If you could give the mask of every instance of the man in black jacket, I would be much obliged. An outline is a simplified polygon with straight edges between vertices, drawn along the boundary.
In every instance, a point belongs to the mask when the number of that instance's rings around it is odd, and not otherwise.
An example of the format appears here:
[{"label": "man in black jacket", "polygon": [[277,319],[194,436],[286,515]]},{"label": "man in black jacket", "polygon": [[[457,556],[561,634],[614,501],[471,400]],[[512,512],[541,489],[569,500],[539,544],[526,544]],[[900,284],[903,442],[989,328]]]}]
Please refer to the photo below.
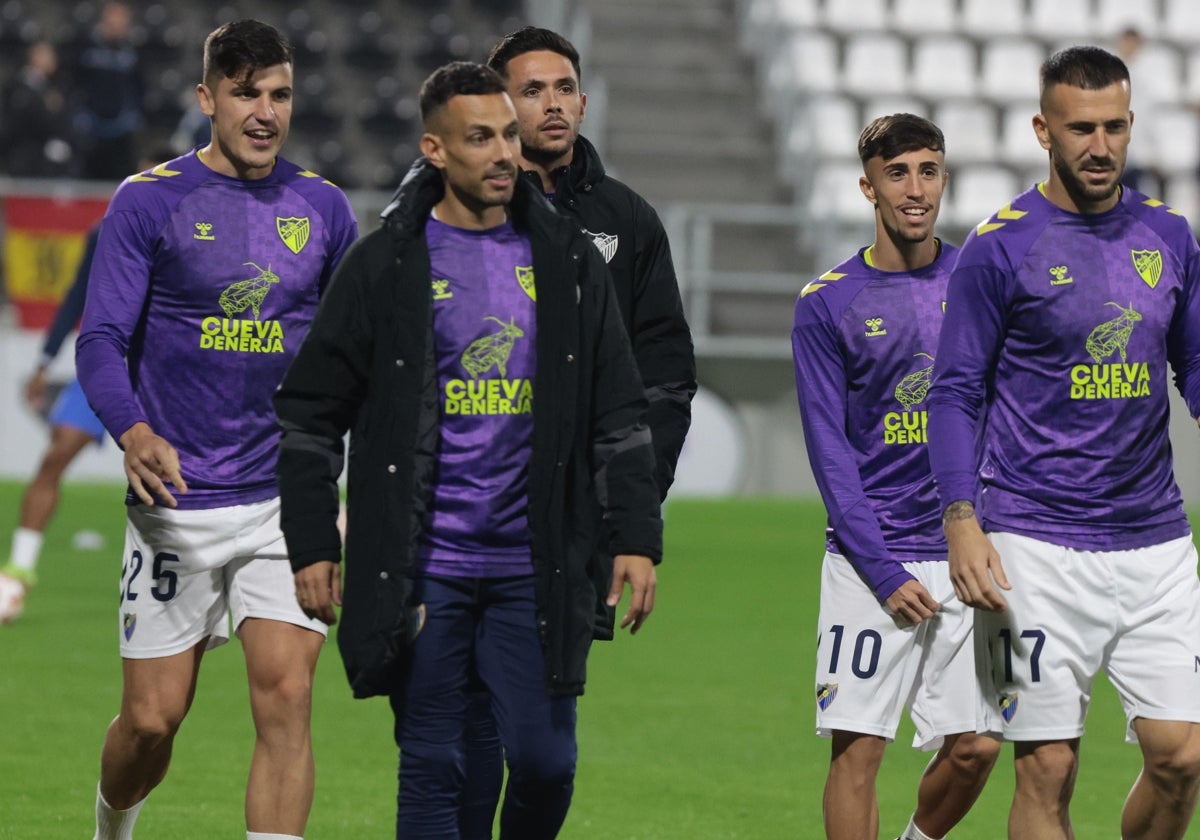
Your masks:
[{"label": "man in black jacket", "polygon": [[583,689],[586,656],[594,633],[596,593],[588,568],[601,543],[614,560],[616,586],[631,585],[630,608],[622,623],[638,628],[654,606],[654,564],[661,558],[661,523],[643,391],[602,256],[575,225],[552,211],[532,185],[517,177],[517,116],[498,76],[481,66],[456,62],[433,73],[421,90],[424,162],[415,166],[384,215],[384,225],[352,246],[335,275],[311,329],[275,400],[283,434],[279,463],[282,517],[301,607],[328,621],[342,598],[337,482],[343,462],[343,434],[351,430],[345,589],[339,645],[355,695],[390,694],[401,755],[397,834],[405,838],[458,836],[457,817],[464,771],[463,736],[471,674],[487,686],[511,771],[502,818],[502,838],[554,838],[570,804],[575,764],[575,698]]},{"label": "man in black jacket", "polygon": [[[628,186],[607,175],[595,147],[579,133],[588,101],[580,86],[580,54],[567,39],[551,30],[527,26],[504,37],[492,50],[487,62],[505,81],[519,118],[523,176],[545,194],[555,208],[579,224],[601,253],[611,273],[622,319],[630,338],[649,404],[647,417],[655,452],[655,474],[661,500],[666,498],[691,419],[690,403],[697,386],[692,339],[684,314],[666,232],[654,208]],[[459,826],[464,840],[488,839],[502,782],[502,759],[486,693],[473,694],[468,733],[468,775]],[[596,638],[613,639],[612,559],[602,551],[593,560],[594,581],[598,592]]]},{"label": "man in black jacket", "polygon": [[612,275],[623,322],[629,335],[649,403],[647,422],[652,432],[660,497],[665,500],[691,419],[690,403],[697,389],[694,353],[690,331],[684,315],[667,235],[653,206],[625,184],[607,175],[596,149],[580,132],[588,97],[580,90],[580,56],[570,41],[550,30],[527,26],[504,37],[493,49],[486,63],[504,79],[519,117],[523,176],[537,185],[559,211],[579,223],[600,251]]}]

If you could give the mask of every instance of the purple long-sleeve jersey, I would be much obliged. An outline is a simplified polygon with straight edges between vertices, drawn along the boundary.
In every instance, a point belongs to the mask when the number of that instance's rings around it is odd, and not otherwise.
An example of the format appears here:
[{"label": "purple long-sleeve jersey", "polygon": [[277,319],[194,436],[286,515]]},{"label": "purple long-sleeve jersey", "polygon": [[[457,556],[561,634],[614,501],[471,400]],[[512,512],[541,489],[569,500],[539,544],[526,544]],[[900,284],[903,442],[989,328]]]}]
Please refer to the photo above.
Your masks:
[{"label": "purple long-sleeve jersey", "polygon": [[1084,550],[1121,550],[1148,546],[1190,533],[1174,476],[1168,430],[1168,362],[1193,416],[1200,412],[1200,251],[1187,221],[1159,201],[1125,189],[1114,209],[1084,216],[1059,209],[1046,198],[1040,185],[1027,191],[976,228],[965,243],[952,276],[929,402],[931,457],[943,506],[958,500],[976,500],[982,525]]},{"label": "purple long-sleeve jersey", "polygon": [[329,182],[280,158],[269,177],[242,181],[213,172],[192,153],[127,179],[114,195],[101,226],[77,348],[78,376],[91,405],[115,440],[137,422],[144,422],[177,449],[189,493],[177,496],[181,508],[203,509],[260,501],[277,495],[275,471],[279,435],[271,399],[314,316],[319,296],[341,256],[358,235],[355,219],[345,195]]},{"label": "purple long-sleeve jersey", "polygon": [[437,465],[430,507],[421,539],[418,559],[427,573],[464,577],[497,577],[532,573],[532,551],[528,525],[528,474],[533,432],[533,386],[536,370],[536,299],[530,241],[508,222],[487,230],[465,230],[431,219],[426,224],[433,292],[433,328],[441,415]]},{"label": "purple long-sleeve jersey", "polygon": [[911,576],[900,563],[907,560],[945,560],[946,546],[940,527],[938,502],[927,452],[925,404],[949,276],[958,249],[944,243],[935,262],[914,272],[885,272],[868,264],[866,248],[807,285],[797,301],[792,339],[797,391],[810,465],[828,512],[827,547],[847,557],[882,602]]}]

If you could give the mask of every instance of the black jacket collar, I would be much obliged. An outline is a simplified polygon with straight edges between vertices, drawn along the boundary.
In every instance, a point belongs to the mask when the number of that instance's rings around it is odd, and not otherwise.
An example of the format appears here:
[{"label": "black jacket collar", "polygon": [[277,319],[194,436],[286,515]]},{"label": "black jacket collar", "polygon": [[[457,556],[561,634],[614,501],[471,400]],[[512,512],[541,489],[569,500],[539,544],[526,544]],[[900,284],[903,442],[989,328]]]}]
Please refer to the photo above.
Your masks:
[{"label": "black jacket collar", "polygon": [[[424,229],[425,221],[433,208],[444,196],[444,185],[441,172],[424,157],[420,157],[412,165],[381,214],[383,226],[399,239],[411,239]],[[524,178],[517,178],[512,202],[509,206],[514,225],[519,230],[543,226],[556,216],[545,201],[540,191]]]}]

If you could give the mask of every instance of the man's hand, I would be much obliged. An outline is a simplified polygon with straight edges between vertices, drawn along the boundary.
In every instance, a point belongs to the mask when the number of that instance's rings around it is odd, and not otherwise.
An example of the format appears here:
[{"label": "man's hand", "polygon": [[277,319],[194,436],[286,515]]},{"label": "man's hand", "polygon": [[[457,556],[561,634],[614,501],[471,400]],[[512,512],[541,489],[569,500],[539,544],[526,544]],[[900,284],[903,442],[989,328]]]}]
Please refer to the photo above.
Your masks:
[{"label": "man's hand", "polygon": [[640,555],[617,555],[614,559],[613,581],[606,602],[608,606],[615,607],[620,600],[625,582],[630,583],[631,599],[628,611],[620,622],[621,630],[629,626],[631,634],[635,634],[649,616],[654,606],[656,585],[656,572],[652,560],[648,557]]},{"label": "man's hand", "polygon": [[48,383],[45,368],[39,366],[25,384],[24,395],[27,404],[35,411],[40,412],[44,411],[44,404]]},{"label": "man's hand", "polygon": [[339,561],[320,561],[302,569],[294,574],[295,591],[298,604],[308,617],[319,619],[328,625],[336,624],[337,618],[333,606],[342,604],[341,569]]},{"label": "man's hand", "polygon": [[966,501],[956,501],[947,508],[942,519],[949,549],[948,559],[951,579],[957,596],[965,605],[994,612],[1003,612],[1008,605],[996,588],[1011,590],[1012,586],[1007,580],[1000,557],[980,527],[974,513],[973,505]]},{"label": "man's hand", "polygon": [[178,453],[167,441],[154,433],[146,423],[139,421],[122,434],[119,443],[124,451],[124,468],[131,487],[139,499],[147,505],[155,504],[152,492],[171,508],[177,507],[177,501],[167,489],[164,480],[174,486],[178,493],[187,494],[187,486],[181,474]]},{"label": "man's hand", "polygon": [[914,626],[934,615],[942,607],[921,583],[915,580],[907,580],[886,599],[886,606],[907,626]]}]

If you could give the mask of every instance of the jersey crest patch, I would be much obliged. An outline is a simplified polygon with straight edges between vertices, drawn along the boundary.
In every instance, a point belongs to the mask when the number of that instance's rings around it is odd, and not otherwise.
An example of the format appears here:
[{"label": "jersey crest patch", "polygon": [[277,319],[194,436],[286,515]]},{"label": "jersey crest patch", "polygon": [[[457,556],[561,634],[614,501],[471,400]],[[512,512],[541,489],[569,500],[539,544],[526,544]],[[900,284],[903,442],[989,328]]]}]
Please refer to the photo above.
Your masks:
[{"label": "jersey crest patch", "polygon": [[536,302],[536,293],[533,266],[515,266],[515,272],[516,278],[519,284],[529,297]]},{"label": "jersey crest patch", "polygon": [[833,683],[821,684],[817,686],[816,698],[818,706],[821,711],[826,711],[835,699],[838,692],[839,684]]},{"label": "jersey crest patch", "polygon": [[1011,723],[1017,712],[1018,706],[1018,694],[1015,692],[1008,692],[1001,694],[998,700],[999,710],[1002,717],[1006,723]]},{"label": "jersey crest patch", "polygon": [[122,621],[123,633],[126,641],[130,641],[136,627],[137,619],[136,613],[125,612]]},{"label": "jersey crest patch", "polygon": [[616,255],[619,245],[619,236],[615,234],[607,234],[600,232],[594,232],[588,231],[585,227],[584,232],[592,238],[592,242],[602,255],[606,263],[611,262],[612,258]]},{"label": "jersey crest patch", "polygon": [[299,254],[308,242],[311,230],[310,219],[306,217],[292,217],[286,218],[276,217],[276,225],[278,234],[285,245],[295,254]]},{"label": "jersey crest patch", "polygon": [[1163,266],[1161,252],[1157,250],[1131,250],[1131,255],[1135,269],[1140,277],[1151,289],[1155,288],[1161,276]]}]

